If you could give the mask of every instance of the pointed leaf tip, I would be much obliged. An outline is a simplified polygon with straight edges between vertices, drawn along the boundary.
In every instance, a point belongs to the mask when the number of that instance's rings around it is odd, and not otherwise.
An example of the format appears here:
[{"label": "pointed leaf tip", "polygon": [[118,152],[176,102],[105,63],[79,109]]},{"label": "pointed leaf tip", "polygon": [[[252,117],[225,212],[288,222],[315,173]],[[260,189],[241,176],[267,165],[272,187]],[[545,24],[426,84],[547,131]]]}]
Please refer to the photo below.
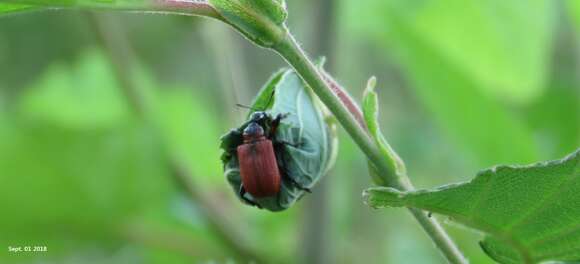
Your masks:
[{"label": "pointed leaf tip", "polygon": [[375,76],[371,76],[367,82],[367,89],[374,91],[375,87],[376,87],[377,79]]},{"label": "pointed leaf tip", "polygon": [[377,171],[375,166],[371,165],[369,169],[374,180],[377,185],[385,186],[389,186],[393,180],[406,174],[406,169],[403,161],[392,148],[382,134],[378,120],[379,105],[378,100],[378,96],[375,90],[376,84],[377,82],[376,77],[372,76],[367,83],[363,98],[363,114],[370,135],[380,151],[385,161],[389,165],[390,171]]},{"label": "pointed leaf tip", "polygon": [[[375,76],[371,76],[368,80],[366,86],[366,87],[363,93],[363,105],[365,106],[368,104],[374,103],[370,100],[376,100],[378,99],[372,97],[378,97],[376,94],[375,89],[377,82],[377,80]],[[378,116],[378,106],[375,102],[375,106],[371,106],[375,109],[368,109],[366,110],[371,110],[375,112]],[[368,106],[371,107],[370,105]]]}]

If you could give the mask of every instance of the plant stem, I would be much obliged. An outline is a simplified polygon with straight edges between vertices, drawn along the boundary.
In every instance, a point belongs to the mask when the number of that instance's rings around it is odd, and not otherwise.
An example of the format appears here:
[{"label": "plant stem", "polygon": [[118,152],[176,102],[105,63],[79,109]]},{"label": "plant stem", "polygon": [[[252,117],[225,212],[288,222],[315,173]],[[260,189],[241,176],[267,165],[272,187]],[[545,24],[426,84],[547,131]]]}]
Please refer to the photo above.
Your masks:
[{"label": "plant stem", "polygon": [[439,222],[433,217],[429,217],[424,211],[414,208],[408,208],[410,212],[415,218],[440,251],[445,257],[449,263],[454,263],[461,264],[468,263],[467,259],[463,255],[463,254],[451,238],[446,232]]},{"label": "plant stem", "polygon": [[145,13],[166,14],[209,17],[220,20],[227,23],[219,13],[215,9],[215,8],[206,1],[200,0],[158,0],[136,1],[119,1],[117,3],[106,1],[79,1],[73,4],[67,0],[52,1],[40,0],[1,0],[4,2],[19,4],[24,4],[34,6],[34,8],[68,9],[95,10],[109,10],[133,12]]},{"label": "plant stem", "polygon": [[182,14],[187,15],[195,15],[215,18],[223,21],[223,19],[219,13],[215,9],[215,8],[206,1],[194,1],[172,0],[153,0],[154,5],[159,12],[165,12]]},{"label": "plant stem", "polygon": [[[307,56],[293,36],[288,31],[286,38],[273,47],[272,49],[278,52],[298,73],[313,90],[334,115],[341,124],[365,154],[383,175],[388,181],[388,187],[393,187],[405,191],[412,190],[413,188],[406,175],[400,175],[396,176],[390,173],[385,173],[391,170],[379,150],[370,138],[366,131],[357,121],[353,114],[346,108],[324,80],[323,76]],[[456,263],[460,264],[467,263],[467,261],[458,248],[435,218],[429,218],[423,211],[416,209],[409,209],[414,216],[442,253],[450,263]]]}]

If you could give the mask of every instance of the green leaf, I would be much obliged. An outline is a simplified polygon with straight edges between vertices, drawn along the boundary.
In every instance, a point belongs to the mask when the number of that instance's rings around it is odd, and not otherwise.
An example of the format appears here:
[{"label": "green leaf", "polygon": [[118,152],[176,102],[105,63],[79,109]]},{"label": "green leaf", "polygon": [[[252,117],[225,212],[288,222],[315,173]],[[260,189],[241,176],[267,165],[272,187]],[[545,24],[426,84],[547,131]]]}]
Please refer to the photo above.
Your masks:
[{"label": "green leaf", "polygon": [[328,139],[326,149],[328,153],[327,161],[326,166],[322,175],[326,175],[334,166],[336,162],[338,155],[339,146],[338,127],[338,122],[334,116],[326,106],[322,103],[318,97],[314,96],[314,95],[310,89],[311,97],[316,108],[320,109],[325,125],[327,132]]},{"label": "green leaf", "polygon": [[[513,9],[519,5],[512,1],[450,1],[448,10],[444,10],[442,5],[447,5],[448,1],[398,1],[394,0],[382,1],[356,2],[352,10],[358,10],[362,21],[374,18],[379,20],[363,24],[369,27],[364,29],[383,42],[403,68],[412,88],[443,131],[447,133],[450,139],[466,150],[484,167],[499,163],[532,162],[537,159],[538,155],[533,136],[523,122],[501,102],[508,97],[499,94],[504,92],[515,98],[530,100],[540,92],[535,86],[542,85],[545,73],[539,70],[544,67],[542,54],[546,53],[546,44],[532,44],[548,40],[535,40],[536,34],[529,34],[529,29],[522,29],[526,34],[522,38],[522,45],[534,45],[534,47],[522,47],[522,52],[531,56],[531,61],[509,57],[510,51],[521,49],[512,47],[494,35],[480,42],[476,41],[480,30],[486,32],[491,30],[487,24],[480,22],[474,24],[469,23],[474,7],[479,13],[496,8],[503,12],[514,12],[527,21],[531,19],[525,10],[532,8],[531,14],[540,13],[537,2],[522,8],[521,12]],[[463,36],[476,46],[460,41],[461,46],[448,47],[442,46],[454,44],[442,39],[453,32],[460,35],[451,37],[455,40]],[[521,85],[535,90],[529,94],[516,95],[518,92],[506,92],[512,89],[511,85]],[[511,28],[509,23],[495,29],[504,33],[492,33],[502,36],[510,32],[518,32],[519,27]],[[487,46],[480,43],[486,43],[492,46],[503,47],[487,51]],[[539,28],[541,36],[546,35],[543,23]],[[443,35],[436,37],[432,31],[440,30]],[[442,28],[443,25],[453,27],[453,29]],[[513,88],[514,91],[522,91],[523,88]],[[544,13],[539,21],[545,21]],[[478,65],[480,58],[485,61]],[[443,12],[440,16],[434,11]],[[463,4],[467,10],[464,14]],[[503,4],[507,7],[499,8]],[[505,61],[492,61],[496,59]]]},{"label": "green leaf", "polygon": [[[535,136],[541,145],[542,151],[542,156],[560,156],[570,152],[580,145],[580,84],[577,80],[578,75],[575,66],[576,60],[574,56],[570,55],[561,55],[567,58],[558,59],[558,66],[554,71],[549,88],[544,95],[535,102],[527,107],[525,112],[527,121]],[[574,54],[573,50],[568,54]]]},{"label": "green leaf", "polygon": [[34,9],[34,7],[29,5],[23,4],[14,4],[0,3],[0,14],[5,14],[17,12],[25,11]]},{"label": "green leaf", "polygon": [[502,263],[537,263],[543,261],[580,261],[580,187],[580,150],[563,159],[524,166],[498,166],[481,172],[470,182],[444,186],[434,189],[403,192],[390,188],[371,188],[365,191],[366,200],[369,205],[376,208],[403,206],[417,208],[449,216],[452,220],[485,233],[485,238],[480,245],[489,256]]},{"label": "green leaf", "polygon": [[[215,139],[219,137],[221,132],[218,128],[218,119],[216,113],[212,111],[211,105],[207,104],[207,100],[203,100],[203,96],[190,91],[185,88],[177,88],[173,89],[168,89],[159,92],[156,98],[154,121],[167,148],[174,158],[182,162],[189,170],[199,183],[207,187],[211,184],[221,184],[224,180],[220,177],[221,173],[221,168],[219,160],[220,152],[215,146]],[[158,91],[161,89],[154,89]]]},{"label": "green leaf", "polygon": [[73,66],[60,63],[51,64],[36,83],[29,88],[20,102],[20,113],[26,118],[58,124],[64,127],[80,129],[91,129],[115,126],[126,121],[129,113],[117,82],[106,58],[96,50],[87,51]]},{"label": "green leaf", "polygon": [[567,3],[567,10],[569,10],[571,16],[576,27],[577,32],[580,32],[580,2],[575,0],[568,0]]},{"label": "green leaf", "polygon": [[[273,74],[263,87],[261,89],[258,94],[254,99],[252,103],[252,107],[254,110],[261,111],[271,108],[274,103],[275,99],[273,95],[275,92],[276,84],[277,86],[284,74],[288,69],[282,69],[277,72]],[[253,111],[249,111],[247,117],[249,117]]]},{"label": "green leaf", "polygon": [[546,79],[552,38],[555,23],[555,3],[550,1],[504,1],[500,0],[482,1],[464,1],[460,0],[440,1],[414,1],[389,0],[385,1],[371,1],[362,5],[368,7],[366,17],[374,17],[384,22],[376,25],[388,25],[380,30],[389,31],[391,25],[386,22],[394,15],[405,24],[407,30],[418,36],[424,44],[441,53],[445,61],[461,67],[462,72],[481,84],[478,88],[484,93],[505,101],[520,103],[526,103],[531,101],[542,93]]},{"label": "green leaf", "polygon": [[[375,91],[376,81],[376,77],[371,77],[368,82],[363,97],[363,112],[365,121],[368,129],[375,143],[379,148],[382,155],[391,169],[391,171],[379,173],[376,169],[373,164],[369,163],[371,171],[371,175],[376,184],[382,186],[390,186],[389,179],[406,175],[406,169],[403,161],[387,142],[380,129],[378,119],[379,110],[378,101],[378,96]],[[380,176],[385,173],[389,173],[395,177],[386,177]]]}]

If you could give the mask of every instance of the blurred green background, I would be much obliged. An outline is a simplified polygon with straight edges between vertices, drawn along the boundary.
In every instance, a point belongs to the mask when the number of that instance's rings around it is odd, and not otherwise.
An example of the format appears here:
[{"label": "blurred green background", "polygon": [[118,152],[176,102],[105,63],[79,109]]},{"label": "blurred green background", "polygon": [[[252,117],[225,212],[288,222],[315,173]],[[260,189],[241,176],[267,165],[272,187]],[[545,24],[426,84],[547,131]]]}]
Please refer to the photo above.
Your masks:
[{"label": "blurred green background", "polygon": [[[246,110],[235,107],[235,103],[248,104],[272,72],[286,64],[274,53],[254,47],[236,33],[218,22],[198,18],[119,13],[92,13],[76,11],[49,11],[5,16],[0,19],[0,246],[0,263],[206,263],[243,262],[250,257],[266,263],[445,263],[442,257],[405,209],[372,210],[362,204],[361,191],[371,185],[363,155],[342,130],[337,166],[310,194],[287,212],[272,213],[241,205],[222,177],[218,146],[220,135],[241,123]],[[359,100],[367,77],[378,76],[382,127],[388,139],[406,162],[412,180],[418,189],[471,179],[478,170],[498,164],[522,164],[561,157],[580,146],[580,1],[505,1],[423,0],[289,1],[289,26],[312,56],[327,56],[328,70]],[[476,245],[480,235],[441,219],[472,263],[492,263]],[[8,246],[48,246],[48,252],[10,253]]]}]

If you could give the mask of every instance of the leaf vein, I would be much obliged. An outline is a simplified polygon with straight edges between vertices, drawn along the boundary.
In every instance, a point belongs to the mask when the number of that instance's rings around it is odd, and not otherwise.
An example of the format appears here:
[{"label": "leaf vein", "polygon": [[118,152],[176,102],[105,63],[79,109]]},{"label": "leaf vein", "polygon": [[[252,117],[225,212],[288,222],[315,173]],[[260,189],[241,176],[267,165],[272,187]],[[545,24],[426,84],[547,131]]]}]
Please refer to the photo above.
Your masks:
[{"label": "leaf vein", "polygon": [[547,242],[551,242],[554,240],[560,240],[562,236],[564,236],[568,234],[571,234],[575,232],[580,231],[580,222],[579,222],[572,227],[567,229],[561,229],[547,236],[539,238],[528,243],[531,246],[537,247],[542,245],[546,243]]},{"label": "leaf vein", "polygon": [[495,179],[495,177],[491,177],[490,181],[485,185],[485,189],[481,192],[481,194],[478,198],[478,199],[470,209],[469,213],[467,214],[472,220],[476,218],[477,214],[477,210],[481,205],[482,201],[486,200],[488,198],[491,188],[492,185],[493,187],[493,182]]},{"label": "leaf vein", "polygon": [[[557,194],[561,193],[573,187],[573,185],[569,183],[576,179],[578,175],[571,174],[571,176],[563,178],[559,184],[555,187],[553,191],[546,196],[538,205],[531,210],[523,217],[514,221],[511,225],[506,228],[506,232],[510,232],[517,227],[525,224],[529,222],[533,217],[540,213],[549,206],[556,202]],[[563,190],[562,191],[562,186],[565,186]]]}]

